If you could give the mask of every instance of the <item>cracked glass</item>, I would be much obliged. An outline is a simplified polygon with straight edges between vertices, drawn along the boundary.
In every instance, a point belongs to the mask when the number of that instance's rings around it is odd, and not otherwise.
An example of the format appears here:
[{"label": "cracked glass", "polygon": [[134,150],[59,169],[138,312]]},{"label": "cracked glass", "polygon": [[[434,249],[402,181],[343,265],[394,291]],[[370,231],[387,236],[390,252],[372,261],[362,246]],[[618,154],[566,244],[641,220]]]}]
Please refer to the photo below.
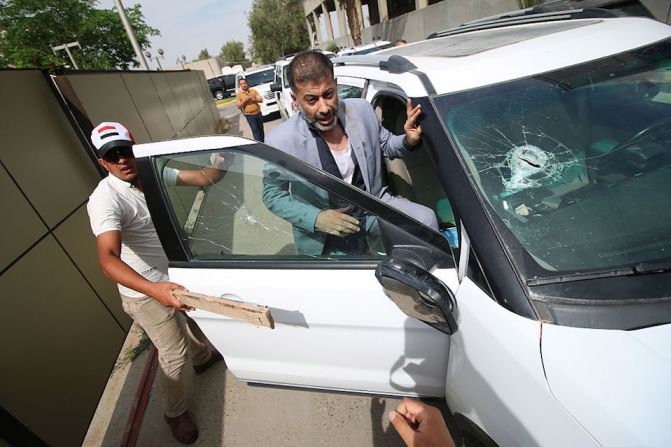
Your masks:
[{"label": "cracked glass", "polygon": [[[521,245],[541,269],[555,273],[606,269],[671,258],[671,45],[667,42],[553,72],[460,93],[434,98],[441,117],[461,156],[468,174],[509,246]],[[518,249],[510,251],[525,268]]]},{"label": "cracked glass", "polygon": [[[282,167],[252,155],[231,149],[221,149],[160,156],[154,160],[160,181],[167,194],[169,203],[179,234],[192,260],[233,260],[237,259],[282,260],[308,259],[330,261],[382,259],[385,255],[377,218],[366,211],[355,206],[347,200],[330,193]],[[350,235],[332,228],[332,234],[318,228],[316,220],[320,212],[335,209],[358,220],[359,230]],[[203,186],[188,183],[200,183],[199,176],[208,179]]]}]

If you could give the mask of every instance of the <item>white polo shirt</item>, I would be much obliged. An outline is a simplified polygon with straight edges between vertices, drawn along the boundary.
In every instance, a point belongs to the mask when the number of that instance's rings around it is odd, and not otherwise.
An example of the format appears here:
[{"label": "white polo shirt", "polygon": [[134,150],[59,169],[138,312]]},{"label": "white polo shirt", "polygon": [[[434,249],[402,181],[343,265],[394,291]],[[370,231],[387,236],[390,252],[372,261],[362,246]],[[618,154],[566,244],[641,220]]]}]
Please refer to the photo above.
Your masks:
[{"label": "white polo shirt", "polygon": [[[154,282],[168,280],[168,260],[159,240],[149,212],[143,192],[132,186],[128,183],[110,174],[100,182],[89,198],[87,208],[93,233],[96,237],[103,233],[110,231],[121,231],[122,242],[121,247],[121,259],[137,272],[147,279]],[[143,297],[143,294],[119,284],[118,288],[122,295],[136,298]],[[168,176],[167,184],[175,183],[177,171],[166,167],[164,174],[164,180]]]}]

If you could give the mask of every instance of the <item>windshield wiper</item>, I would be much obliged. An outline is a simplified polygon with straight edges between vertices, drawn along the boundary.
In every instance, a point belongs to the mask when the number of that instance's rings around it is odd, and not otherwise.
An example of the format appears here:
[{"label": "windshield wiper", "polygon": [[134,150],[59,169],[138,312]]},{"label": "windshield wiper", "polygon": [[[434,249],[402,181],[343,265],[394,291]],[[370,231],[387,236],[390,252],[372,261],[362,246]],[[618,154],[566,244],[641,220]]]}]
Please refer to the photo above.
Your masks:
[{"label": "windshield wiper", "polygon": [[579,281],[604,278],[626,276],[635,274],[634,268],[622,268],[620,269],[615,269],[602,271],[569,273],[561,275],[545,277],[538,277],[527,279],[527,285],[532,286]]},{"label": "windshield wiper", "polygon": [[591,272],[584,272],[570,273],[561,275],[545,277],[539,277],[531,278],[526,281],[528,286],[535,286],[586,280],[638,275],[642,275],[667,272],[671,271],[671,262],[644,262],[637,264],[633,267]]},{"label": "windshield wiper", "polygon": [[671,271],[671,262],[665,261],[667,262],[644,262],[637,264],[634,268],[635,274],[645,274],[666,272]]}]

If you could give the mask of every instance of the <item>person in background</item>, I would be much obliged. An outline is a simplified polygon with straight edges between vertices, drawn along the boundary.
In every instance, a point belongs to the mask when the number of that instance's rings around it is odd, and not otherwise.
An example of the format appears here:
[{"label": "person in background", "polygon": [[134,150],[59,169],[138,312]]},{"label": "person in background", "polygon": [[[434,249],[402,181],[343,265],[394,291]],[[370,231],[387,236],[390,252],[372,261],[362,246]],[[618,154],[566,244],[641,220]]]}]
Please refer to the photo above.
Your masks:
[{"label": "person in background", "polygon": [[[190,356],[196,374],[200,374],[222,359],[222,354],[209,348],[208,341],[196,325],[183,311],[192,310],[173,295],[173,290],[184,290],[184,286],[168,281],[168,260],[159,240],[146,203],[133,151],[134,138],[122,124],[104,121],[93,130],[91,137],[99,163],[110,173],[98,185],[91,195],[87,206],[91,227],[96,239],[99,263],[105,275],[117,282],[124,311],[142,327],[158,350],[162,391],[167,394],[167,408],[165,418],[175,438],[185,444],[193,443],[198,437],[198,430],[187,409],[183,383],[183,368]],[[227,162],[218,154],[212,166],[194,170],[180,170],[165,168],[163,174],[166,184],[207,186],[220,180],[226,173]]]},{"label": "person in background", "polygon": [[250,88],[246,79],[242,78],[239,81],[240,90],[236,96],[236,100],[237,106],[241,111],[245,117],[251,129],[254,139],[260,142],[264,142],[265,137],[263,123],[263,118],[259,104],[263,102],[263,100],[259,93],[254,89]]},{"label": "person in background", "polygon": [[388,416],[391,423],[408,447],[455,447],[454,441],[448,429],[441,413],[437,408],[407,397],[400,402],[395,411],[391,411]]},{"label": "person in background", "polygon": [[404,39],[397,39],[397,40],[393,42],[394,46],[401,46],[407,44],[407,41]]}]

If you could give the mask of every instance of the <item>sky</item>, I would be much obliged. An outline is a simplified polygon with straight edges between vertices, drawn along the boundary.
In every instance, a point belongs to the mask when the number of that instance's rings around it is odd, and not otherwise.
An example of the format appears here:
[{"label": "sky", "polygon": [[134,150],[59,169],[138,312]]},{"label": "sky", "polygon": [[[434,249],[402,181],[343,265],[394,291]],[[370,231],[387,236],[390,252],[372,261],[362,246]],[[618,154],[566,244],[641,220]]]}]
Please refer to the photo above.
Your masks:
[{"label": "sky", "polygon": [[[178,56],[185,55],[189,62],[197,58],[200,50],[206,48],[211,56],[217,56],[226,41],[235,40],[243,42],[245,51],[249,49],[249,29],[247,23],[247,16],[252,4],[252,0],[122,0],[122,4],[127,8],[140,3],[146,24],[160,30],[161,36],[152,38],[151,54],[155,57],[159,48],[164,49],[164,59],[159,60],[164,68],[175,67]],[[114,5],[114,0],[98,0],[98,8],[111,9]],[[156,68],[156,60],[147,60],[151,70]]]}]

